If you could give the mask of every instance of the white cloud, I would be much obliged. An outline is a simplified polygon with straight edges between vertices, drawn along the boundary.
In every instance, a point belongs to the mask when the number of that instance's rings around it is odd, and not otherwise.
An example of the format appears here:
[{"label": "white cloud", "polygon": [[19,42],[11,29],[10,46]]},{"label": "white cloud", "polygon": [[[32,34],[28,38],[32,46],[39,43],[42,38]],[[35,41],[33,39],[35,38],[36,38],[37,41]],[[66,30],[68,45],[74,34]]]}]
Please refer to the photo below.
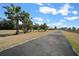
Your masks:
[{"label": "white cloud", "polygon": [[59,28],[63,27],[67,27],[67,25],[65,25],[66,20],[65,19],[61,19],[60,21],[59,19],[59,22],[52,23],[51,21],[51,23],[47,23],[47,25],[51,28],[55,27],[55,26]]},{"label": "white cloud", "polygon": [[40,25],[44,23],[47,23],[47,26],[49,22],[50,24],[50,19],[44,19],[40,17],[35,17],[32,19],[34,23],[38,23]]},{"label": "white cloud", "polygon": [[38,18],[38,22],[39,20],[40,22],[44,20],[42,18]]},{"label": "white cloud", "polygon": [[79,19],[79,17],[77,16],[74,16],[70,17],[64,17],[64,19],[69,20],[75,20]]},{"label": "white cloud", "polygon": [[47,6],[45,5],[49,6],[52,4],[49,3],[34,3],[40,6]]},{"label": "white cloud", "polygon": [[71,5],[67,3],[63,5],[65,6],[62,7],[62,9],[67,9],[72,8],[74,7],[70,6]]},{"label": "white cloud", "polygon": [[56,9],[54,8],[49,7],[45,6],[44,7],[40,7],[40,12],[45,14],[49,14],[56,15],[57,13]]},{"label": "white cloud", "polygon": [[51,14],[54,15],[58,14],[57,13],[56,9],[52,8],[51,10]]},{"label": "white cloud", "polygon": [[60,22],[66,22],[66,20],[65,19],[61,19]]},{"label": "white cloud", "polygon": [[38,5],[43,6],[45,4],[41,3],[35,3]]},{"label": "white cloud", "polygon": [[[69,5],[71,4],[65,4],[61,7],[59,8],[61,9],[51,8],[53,7],[43,6],[39,8],[39,9],[41,13],[48,14],[57,15],[59,13],[65,16],[66,15],[67,15],[73,11],[69,10],[73,8],[73,7]],[[77,12],[75,11],[72,12],[75,14],[77,14]]]},{"label": "white cloud", "polygon": [[63,24],[59,22],[57,23],[52,24],[55,26],[59,26]]},{"label": "white cloud", "polygon": [[[67,21],[64,19],[62,19],[58,22],[54,23],[50,23],[50,20],[49,19],[45,19],[48,26],[51,27],[57,26],[58,27],[66,27],[65,22]],[[32,18],[37,22],[35,23],[42,24],[44,23],[44,19],[43,19],[39,17],[34,17],[36,18]]]},{"label": "white cloud", "polygon": [[32,19],[34,20],[33,21],[34,23],[38,23],[39,25],[45,23],[43,21],[45,20],[40,17],[36,17]]},{"label": "white cloud", "polygon": [[52,24],[53,26],[57,26],[58,28],[62,27],[66,27],[65,22],[67,21],[65,19],[61,19],[60,21]]},{"label": "white cloud", "polygon": [[44,23],[42,22],[35,22],[40,25]]},{"label": "white cloud", "polygon": [[43,21],[43,19],[39,17],[34,17],[36,18],[32,18],[35,20],[41,22]]},{"label": "white cloud", "polygon": [[52,5],[48,3],[47,3],[48,6]]},{"label": "white cloud", "polygon": [[76,15],[78,14],[78,11],[72,11],[73,14]]},{"label": "white cloud", "polygon": [[69,11],[65,9],[60,9],[62,10],[57,11],[63,15],[68,15]]},{"label": "white cloud", "polygon": [[52,8],[46,7],[40,7],[40,12],[45,14],[50,13],[50,9]]},{"label": "white cloud", "polygon": [[60,22],[52,24],[53,26],[57,26],[58,28],[62,27],[66,27],[66,25],[64,23]]},{"label": "white cloud", "polygon": [[63,15],[68,15],[70,13],[69,9],[72,8],[74,7],[72,7],[68,4],[66,4],[58,10],[58,13],[61,13]]}]

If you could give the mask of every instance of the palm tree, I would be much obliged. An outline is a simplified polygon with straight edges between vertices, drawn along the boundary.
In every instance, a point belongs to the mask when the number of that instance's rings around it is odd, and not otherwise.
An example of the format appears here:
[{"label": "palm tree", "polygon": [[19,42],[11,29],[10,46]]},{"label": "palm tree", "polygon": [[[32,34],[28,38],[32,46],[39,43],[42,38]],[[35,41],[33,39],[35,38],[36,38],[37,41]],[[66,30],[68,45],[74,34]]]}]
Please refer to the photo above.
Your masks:
[{"label": "palm tree", "polygon": [[46,31],[47,31],[48,27],[46,23],[45,23],[41,26],[43,26],[43,30]]},{"label": "palm tree", "polygon": [[36,30],[38,30],[39,33],[40,25],[36,23],[33,25],[33,29]]},{"label": "palm tree", "polygon": [[30,32],[32,31],[33,27],[33,23],[29,18],[28,27],[30,29],[27,29],[31,31]]},{"label": "palm tree", "polygon": [[39,26],[41,31],[43,31],[41,30],[45,31],[49,28],[48,27],[46,23],[44,23]]},{"label": "palm tree", "polygon": [[30,14],[24,11],[23,10],[20,14],[20,21],[22,21],[24,30],[24,33],[28,32],[28,24],[30,16]]},{"label": "palm tree", "polygon": [[9,6],[4,6],[2,7],[6,9],[5,14],[6,15],[8,19],[10,19],[16,23],[16,34],[20,33],[19,32],[19,14],[21,11],[21,7],[17,6],[15,6],[12,4]]}]

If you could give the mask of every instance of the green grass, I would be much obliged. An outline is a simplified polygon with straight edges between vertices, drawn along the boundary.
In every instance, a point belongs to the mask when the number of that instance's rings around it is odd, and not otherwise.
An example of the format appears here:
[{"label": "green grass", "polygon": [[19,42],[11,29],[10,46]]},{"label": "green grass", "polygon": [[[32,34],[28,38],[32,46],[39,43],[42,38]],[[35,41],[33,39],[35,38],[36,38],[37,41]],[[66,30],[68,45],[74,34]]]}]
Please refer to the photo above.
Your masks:
[{"label": "green grass", "polygon": [[66,36],[69,43],[71,44],[72,48],[74,48],[76,50],[77,54],[79,54],[79,50],[78,45],[74,42],[70,36]]},{"label": "green grass", "polygon": [[79,39],[79,35],[75,33],[70,32],[62,31],[64,35],[67,39],[68,43],[69,42],[73,49],[75,51],[78,56],[79,54],[79,44],[78,43]]}]

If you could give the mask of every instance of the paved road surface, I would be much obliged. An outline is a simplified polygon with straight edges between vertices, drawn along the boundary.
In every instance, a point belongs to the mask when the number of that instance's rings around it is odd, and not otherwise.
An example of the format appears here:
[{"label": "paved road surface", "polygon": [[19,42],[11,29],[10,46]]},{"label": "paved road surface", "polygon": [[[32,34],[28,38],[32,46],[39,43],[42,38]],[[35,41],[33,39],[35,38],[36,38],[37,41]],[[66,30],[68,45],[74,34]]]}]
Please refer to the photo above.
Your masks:
[{"label": "paved road surface", "polygon": [[8,49],[2,52],[0,52],[0,55],[7,56],[75,56],[76,55],[69,44],[66,39],[60,31],[55,31],[57,32],[51,33],[49,35],[33,40],[19,46],[13,47],[15,48]]}]

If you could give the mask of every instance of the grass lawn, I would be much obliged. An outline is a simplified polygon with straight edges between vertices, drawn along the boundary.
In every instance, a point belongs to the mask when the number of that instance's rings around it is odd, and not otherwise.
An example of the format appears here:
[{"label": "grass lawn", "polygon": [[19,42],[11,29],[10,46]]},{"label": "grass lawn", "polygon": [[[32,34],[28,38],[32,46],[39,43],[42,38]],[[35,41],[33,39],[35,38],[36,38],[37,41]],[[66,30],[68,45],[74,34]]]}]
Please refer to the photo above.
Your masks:
[{"label": "grass lawn", "polygon": [[[22,33],[18,35],[14,35],[2,37],[0,37],[0,51],[2,51],[9,48],[19,45],[34,39],[35,38],[37,38],[48,34],[49,33],[53,32],[55,30],[49,30],[45,32],[40,32],[36,31],[24,34]],[[15,30],[0,30],[0,35],[5,34],[11,34],[15,33]]]},{"label": "grass lawn", "polygon": [[79,55],[79,34],[70,32],[62,31],[68,40],[75,52]]}]

